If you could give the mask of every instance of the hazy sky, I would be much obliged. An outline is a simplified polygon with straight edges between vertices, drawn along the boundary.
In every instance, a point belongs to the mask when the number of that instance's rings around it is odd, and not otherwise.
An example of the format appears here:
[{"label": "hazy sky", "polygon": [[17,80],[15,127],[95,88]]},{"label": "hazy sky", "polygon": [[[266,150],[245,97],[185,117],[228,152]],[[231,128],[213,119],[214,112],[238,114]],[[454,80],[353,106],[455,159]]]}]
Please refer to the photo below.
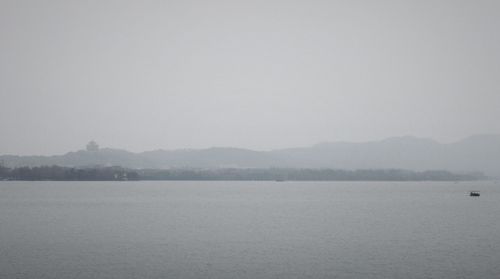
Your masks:
[{"label": "hazy sky", "polygon": [[303,146],[326,141],[362,141],[402,135],[428,137],[447,142],[477,133],[500,133],[500,1],[304,1],[234,1],[122,1],[40,1],[0,0],[0,154],[57,154],[82,148],[92,138],[102,145],[137,151],[157,149],[198,148],[217,146],[231,146],[265,150],[280,147]]}]

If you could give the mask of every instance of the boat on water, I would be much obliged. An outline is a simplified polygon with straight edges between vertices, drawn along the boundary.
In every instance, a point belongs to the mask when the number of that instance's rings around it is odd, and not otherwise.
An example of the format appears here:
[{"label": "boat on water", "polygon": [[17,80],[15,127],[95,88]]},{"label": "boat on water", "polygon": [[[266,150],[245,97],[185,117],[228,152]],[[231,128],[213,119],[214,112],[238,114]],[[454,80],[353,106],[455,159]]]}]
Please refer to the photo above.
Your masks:
[{"label": "boat on water", "polygon": [[480,196],[480,192],[478,191],[470,191],[469,194],[469,196],[474,197],[478,197]]}]

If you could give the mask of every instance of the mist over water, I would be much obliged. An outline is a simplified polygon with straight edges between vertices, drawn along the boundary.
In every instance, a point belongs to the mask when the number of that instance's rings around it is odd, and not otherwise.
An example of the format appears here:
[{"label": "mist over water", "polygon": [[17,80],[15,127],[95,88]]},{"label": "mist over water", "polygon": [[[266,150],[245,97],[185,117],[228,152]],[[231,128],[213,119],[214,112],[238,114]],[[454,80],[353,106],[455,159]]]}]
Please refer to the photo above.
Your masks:
[{"label": "mist over water", "polygon": [[[405,182],[288,182],[284,183],[266,182],[0,182],[0,278],[7,278],[292,278],[496,278],[500,272],[497,260],[500,256],[499,187],[493,182]],[[467,190],[481,190],[481,198],[468,197]]]},{"label": "mist over water", "polygon": [[[199,279],[322,278],[471,278],[494,279],[500,275],[500,184],[492,180],[500,178],[500,1],[410,0],[351,1],[291,0],[168,0],[100,0],[74,1],[0,0],[0,279],[175,278]],[[356,179],[437,180],[484,179],[488,182],[291,182],[285,180],[330,180],[336,172]],[[140,179],[243,179],[267,179],[279,182],[232,181],[220,182],[131,182]],[[130,180],[126,182],[15,182],[6,180],[98,180]],[[481,191],[479,199],[466,195],[471,190]]]}]

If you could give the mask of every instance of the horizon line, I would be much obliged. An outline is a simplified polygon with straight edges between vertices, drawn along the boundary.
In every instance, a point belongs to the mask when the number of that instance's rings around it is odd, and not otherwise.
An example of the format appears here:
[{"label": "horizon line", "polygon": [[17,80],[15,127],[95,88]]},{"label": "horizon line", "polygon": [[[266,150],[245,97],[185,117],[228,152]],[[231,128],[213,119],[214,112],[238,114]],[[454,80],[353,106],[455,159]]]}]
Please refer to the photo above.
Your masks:
[{"label": "horizon line", "polygon": [[[124,151],[135,154],[139,154],[148,152],[163,151],[171,152],[178,151],[195,151],[215,149],[231,149],[258,152],[269,152],[292,149],[311,148],[317,146],[331,144],[363,144],[384,142],[388,140],[405,139],[413,139],[427,141],[442,145],[454,144],[459,143],[468,139],[476,137],[500,137],[500,133],[481,133],[479,134],[473,134],[454,141],[448,142],[439,141],[429,137],[425,137],[409,135],[394,136],[371,140],[353,141],[342,140],[334,141],[324,141],[305,146],[298,146],[275,148],[262,150],[243,147],[229,146],[216,146],[193,148],[182,148],[166,149],[160,148],[141,151],[131,151],[125,148],[108,147],[108,146],[97,149],[102,151],[103,149]],[[6,154],[0,154],[0,156],[36,157],[63,156],[70,153],[85,151],[85,145],[84,148],[57,154],[47,155],[32,154],[28,155]],[[92,142],[98,143],[92,139],[86,145]]]}]

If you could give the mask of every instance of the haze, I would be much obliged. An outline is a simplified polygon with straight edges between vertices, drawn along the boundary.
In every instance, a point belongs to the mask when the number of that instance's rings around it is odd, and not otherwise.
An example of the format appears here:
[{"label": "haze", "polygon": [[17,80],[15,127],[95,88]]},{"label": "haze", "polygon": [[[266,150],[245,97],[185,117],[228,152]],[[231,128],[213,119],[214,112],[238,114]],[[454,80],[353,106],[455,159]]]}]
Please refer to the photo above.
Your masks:
[{"label": "haze", "polygon": [[500,32],[500,2],[493,1],[37,1],[1,0],[0,8],[0,154],[59,154],[82,148],[91,138],[103,145],[135,151],[220,146],[244,147],[259,150],[309,145],[326,141],[363,141],[401,135],[412,135],[450,142],[478,133],[500,133]]}]

